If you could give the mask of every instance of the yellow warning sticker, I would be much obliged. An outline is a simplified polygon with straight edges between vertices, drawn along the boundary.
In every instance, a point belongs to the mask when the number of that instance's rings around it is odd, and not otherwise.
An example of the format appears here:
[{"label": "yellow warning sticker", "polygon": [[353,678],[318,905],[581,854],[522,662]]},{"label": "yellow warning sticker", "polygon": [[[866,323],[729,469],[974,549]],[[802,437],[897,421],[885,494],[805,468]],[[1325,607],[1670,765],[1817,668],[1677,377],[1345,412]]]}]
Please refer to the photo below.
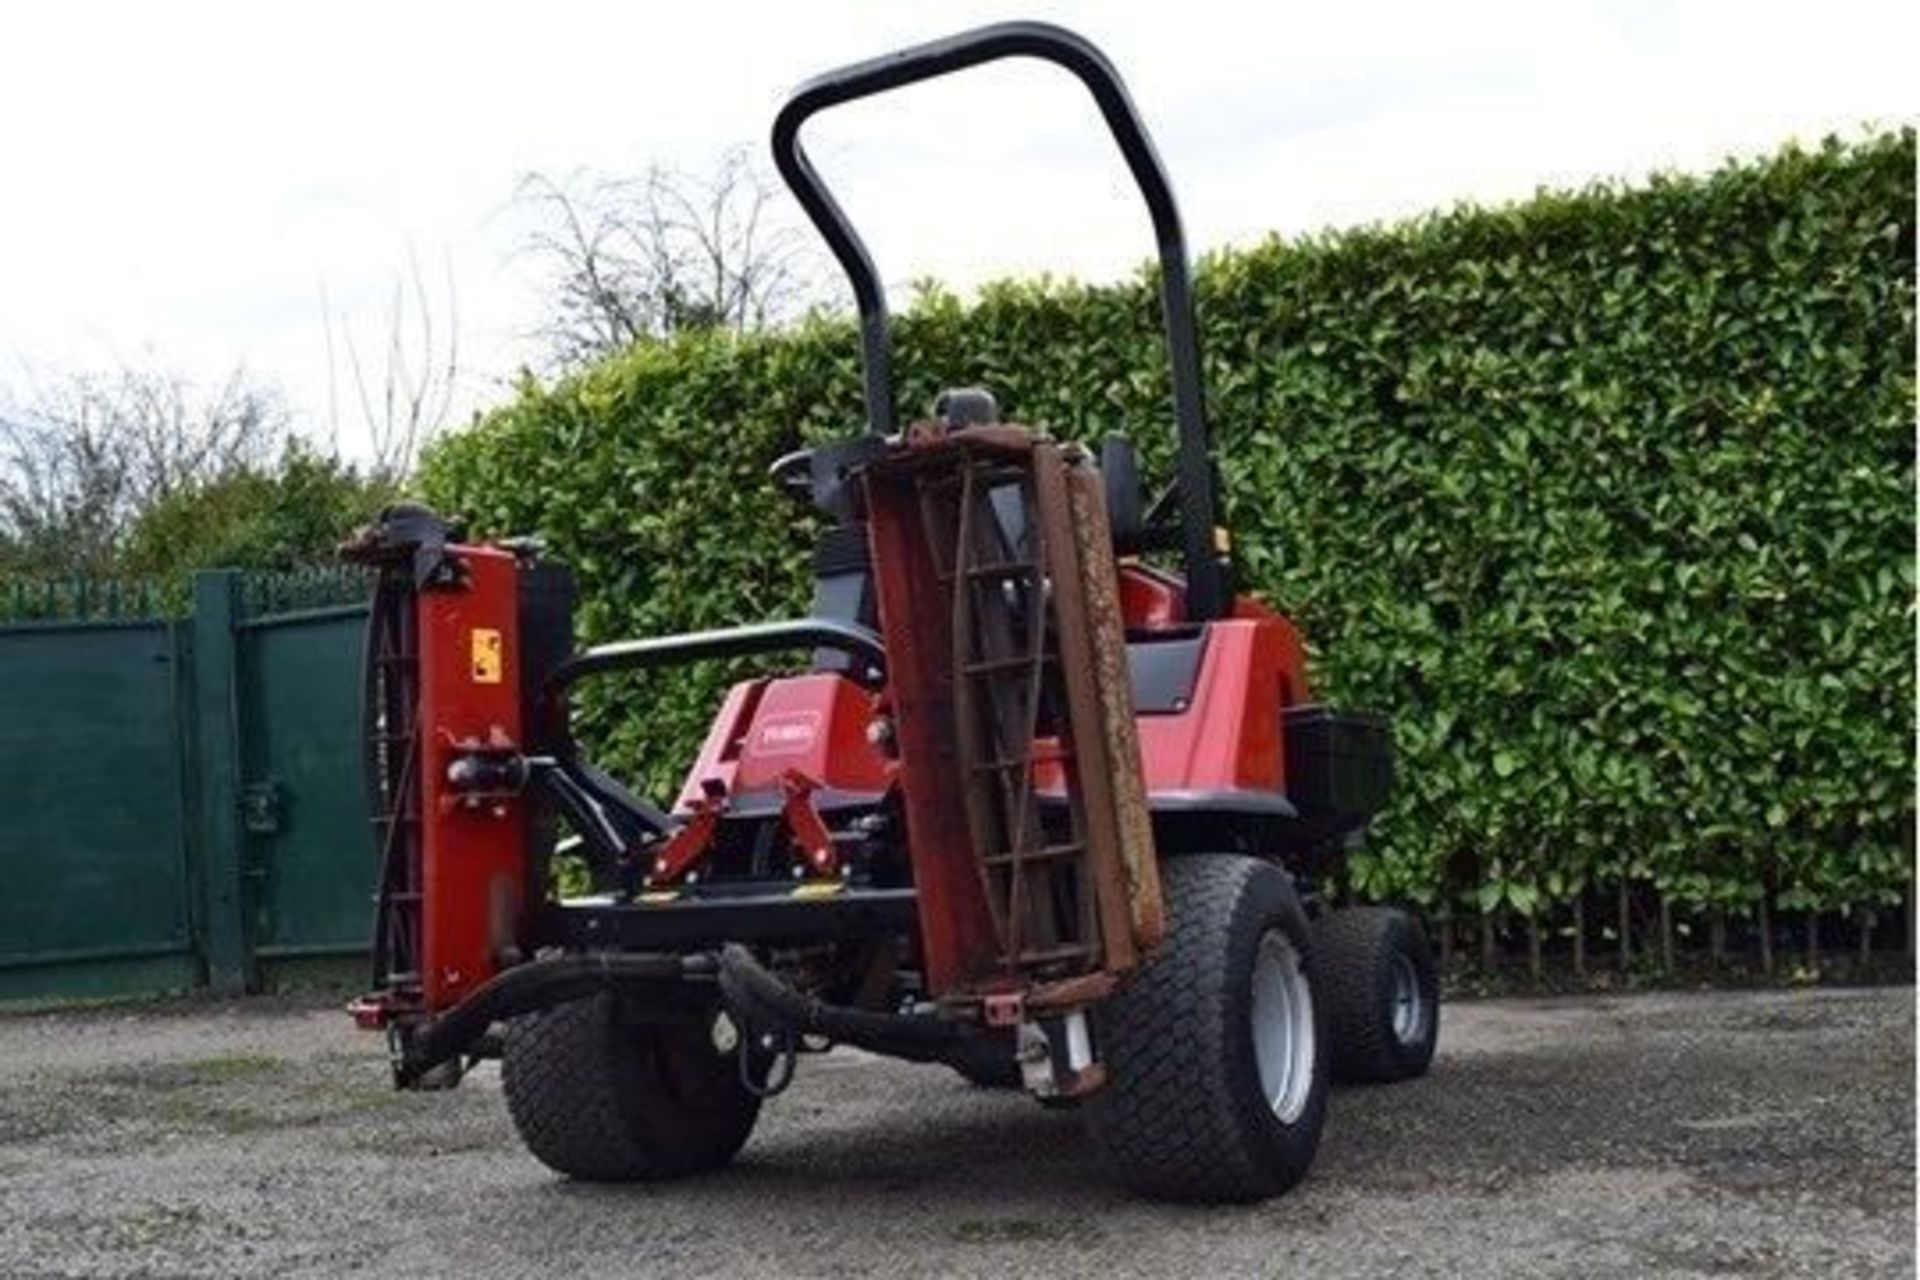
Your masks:
[{"label": "yellow warning sticker", "polygon": [[475,628],[471,633],[471,674],[474,684],[497,684],[503,681],[503,649],[501,632],[496,629]]},{"label": "yellow warning sticker", "polygon": [[813,899],[829,897],[841,892],[844,887],[843,882],[836,880],[818,880],[803,883],[795,887],[790,894],[793,899]]}]

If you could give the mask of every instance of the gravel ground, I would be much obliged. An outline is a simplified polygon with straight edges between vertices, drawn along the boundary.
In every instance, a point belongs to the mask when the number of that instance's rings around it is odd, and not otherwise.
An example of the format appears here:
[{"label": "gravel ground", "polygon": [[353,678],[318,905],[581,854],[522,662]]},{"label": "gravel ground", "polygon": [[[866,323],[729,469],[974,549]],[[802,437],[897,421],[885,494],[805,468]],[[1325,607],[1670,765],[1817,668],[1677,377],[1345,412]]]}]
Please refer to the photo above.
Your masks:
[{"label": "gravel ground", "polygon": [[380,1046],[335,1011],[274,1001],[0,1017],[0,1275],[328,1275],[362,1271],[476,1277],[599,1273],[1233,1275],[1913,1275],[1914,1264],[1914,996],[1910,988],[1478,1002],[1449,1007],[1436,1071],[1420,1083],[1338,1092],[1315,1173],[1289,1197],[1260,1207],[1177,1209],[1131,1200],[1102,1180],[1071,1116],[967,1086],[945,1072],[845,1053],[804,1061],[794,1089],[770,1108],[738,1164],[722,1174],[666,1187],[593,1187],[553,1178],[517,1147],[490,1068],[450,1095],[397,1094],[387,1089]]}]

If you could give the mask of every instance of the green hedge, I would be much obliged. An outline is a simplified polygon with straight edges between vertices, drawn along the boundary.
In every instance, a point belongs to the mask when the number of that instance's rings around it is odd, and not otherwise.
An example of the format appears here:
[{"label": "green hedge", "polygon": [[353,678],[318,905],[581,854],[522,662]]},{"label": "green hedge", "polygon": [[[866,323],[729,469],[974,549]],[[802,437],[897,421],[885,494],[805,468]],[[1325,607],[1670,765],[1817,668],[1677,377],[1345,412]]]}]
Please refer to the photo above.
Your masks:
[{"label": "green hedge", "polygon": [[[1309,635],[1320,694],[1392,714],[1400,764],[1397,797],[1350,874],[1359,893],[1532,912],[1623,876],[1682,905],[1859,908],[1896,899],[1909,881],[1913,720],[1914,134],[1908,130],[1625,189],[1601,188],[1217,255],[1200,265],[1200,308],[1212,408],[1245,584],[1294,615]],[[743,339],[701,335],[638,349],[554,386],[526,380],[511,403],[430,452],[427,494],[487,533],[538,531],[581,572],[588,637],[651,633],[793,614],[804,607],[810,524],[763,481],[764,464],[782,450],[856,428],[859,386],[852,326],[837,318]],[[994,286],[972,305],[928,293],[899,321],[896,344],[902,410],[921,410],[943,384],[989,384],[1011,417],[1080,437],[1126,428],[1163,467],[1172,441],[1154,292],[1147,277],[1116,288],[1049,282]],[[657,789],[672,785],[710,715],[720,672],[709,670],[602,691],[584,710],[605,749]]]}]

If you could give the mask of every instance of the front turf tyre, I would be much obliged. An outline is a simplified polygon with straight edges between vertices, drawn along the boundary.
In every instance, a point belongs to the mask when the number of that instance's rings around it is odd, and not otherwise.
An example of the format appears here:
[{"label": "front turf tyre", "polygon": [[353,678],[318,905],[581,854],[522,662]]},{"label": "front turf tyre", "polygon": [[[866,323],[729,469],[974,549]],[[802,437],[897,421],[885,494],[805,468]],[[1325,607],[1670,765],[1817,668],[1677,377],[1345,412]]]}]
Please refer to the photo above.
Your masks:
[{"label": "front turf tyre", "polygon": [[1314,922],[1314,939],[1321,993],[1328,1012],[1334,1079],[1344,1083],[1387,1083],[1423,1076],[1430,1067],[1438,1036],[1440,1004],[1438,974],[1431,948],[1419,922],[1404,910],[1368,906],[1331,910]]},{"label": "front turf tyre", "polygon": [[503,1044],[502,1081],[510,1116],[526,1148],[550,1169],[586,1181],[656,1180],[689,1175],[726,1165],[744,1144],[758,1116],[760,1101],[740,1082],[737,1055],[717,1051],[705,1025],[637,1025],[622,1020],[617,999],[604,993],[510,1021]]},{"label": "front turf tyre", "polygon": [[1251,857],[1198,855],[1169,859],[1162,868],[1169,922],[1165,941],[1094,1015],[1097,1044],[1110,1078],[1083,1106],[1091,1135],[1122,1182],[1140,1193],[1160,1199],[1211,1202],[1253,1201],[1283,1193],[1304,1177],[1317,1149],[1326,1114],[1328,1081],[1324,1016],[1316,996],[1310,926],[1287,873]]}]

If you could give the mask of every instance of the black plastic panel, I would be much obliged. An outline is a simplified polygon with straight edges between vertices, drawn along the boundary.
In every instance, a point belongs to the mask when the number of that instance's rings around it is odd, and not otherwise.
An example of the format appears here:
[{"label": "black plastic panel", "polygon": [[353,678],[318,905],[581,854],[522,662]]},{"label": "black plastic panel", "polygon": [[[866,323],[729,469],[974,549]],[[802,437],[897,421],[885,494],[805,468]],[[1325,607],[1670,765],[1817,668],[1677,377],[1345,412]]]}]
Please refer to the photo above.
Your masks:
[{"label": "black plastic panel", "polygon": [[1385,805],[1392,785],[1392,749],[1387,720],[1371,713],[1339,711],[1315,704],[1288,709],[1282,714],[1288,795],[1303,817],[1348,820],[1340,826],[1358,826]]},{"label": "black plastic panel", "polygon": [[1135,714],[1165,714],[1182,712],[1190,706],[1205,644],[1205,632],[1198,630],[1189,635],[1130,641],[1127,646]]},{"label": "black plastic panel", "polygon": [[570,568],[557,560],[520,564],[517,571],[519,655],[523,727],[532,750],[544,752],[554,750],[566,737],[564,701],[543,701],[541,694],[549,678],[573,652],[572,617],[576,585]]}]

